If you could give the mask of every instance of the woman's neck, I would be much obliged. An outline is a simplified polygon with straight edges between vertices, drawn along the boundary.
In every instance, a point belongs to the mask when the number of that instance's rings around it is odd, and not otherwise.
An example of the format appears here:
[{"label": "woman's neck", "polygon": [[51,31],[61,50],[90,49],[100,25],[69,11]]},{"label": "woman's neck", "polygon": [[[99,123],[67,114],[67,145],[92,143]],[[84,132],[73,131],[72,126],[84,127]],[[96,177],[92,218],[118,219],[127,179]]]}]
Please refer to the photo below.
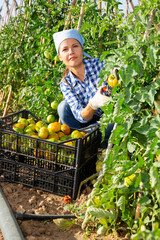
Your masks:
[{"label": "woman's neck", "polygon": [[71,67],[70,70],[78,79],[84,82],[85,74],[85,70],[84,63],[83,63],[79,66],[75,67]]}]

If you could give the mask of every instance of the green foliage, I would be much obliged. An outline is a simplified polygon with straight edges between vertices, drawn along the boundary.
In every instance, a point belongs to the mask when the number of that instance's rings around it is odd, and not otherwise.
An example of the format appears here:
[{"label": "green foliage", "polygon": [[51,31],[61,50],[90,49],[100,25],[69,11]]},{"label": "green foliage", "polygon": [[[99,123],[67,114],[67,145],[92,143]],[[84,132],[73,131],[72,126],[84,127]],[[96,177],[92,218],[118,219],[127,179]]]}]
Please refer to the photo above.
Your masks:
[{"label": "green foliage", "polygon": [[[44,1],[35,0],[33,5],[32,3],[30,7],[28,1],[25,1],[25,6],[22,8],[19,16],[10,19],[9,25],[4,25],[0,35],[0,82],[1,90],[7,89],[9,85],[12,85],[13,92],[9,107],[11,112],[23,109],[28,109],[41,118],[46,118],[47,115],[51,113],[50,104],[56,97],[58,101],[61,101],[61,97],[59,83],[62,77],[64,70],[64,65],[59,61],[55,60],[56,55],[57,56],[53,41],[53,34],[58,31],[63,30],[69,11],[73,12],[67,28],[76,28],[78,23],[81,6],[80,3],[70,9],[70,1],[52,1],[52,4],[43,0]],[[105,13],[100,15],[96,5],[91,1],[87,1],[85,4],[85,12],[83,22],[81,28],[81,32],[87,40],[85,46],[89,54],[94,57],[100,57],[101,52],[105,50],[110,51],[113,46],[105,44],[110,41],[116,41],[115,29],[116,25],[115,17]],[[45,52],[50,52],[50,57],[45,57]],[[93,22],[91,32],[87,30],[90,29],[90,22]],[[3,105],[0,111],[3,111]],[[47,90],[47,97],[45,93]]]},{"label": "green foliage", "polygon": [[[155,114],[155,107],[160,113],[160,108],[156,100],[159,93],[160,85],[159,71],[160,67],[160,54],[159,33],[154,26],[159,24],[159,4],[158,0],[141,1],[142,5],[135,7],[134,11],[125,18],[123,13],[117,9],[120,2],[106,0],[108,8],[100,14],[94,1],[85,1],[85,11],[82,25],[80,30],[86,41],[84,50],[93,57],[99,57],[105,62],[103,71],[101,73],[101,83],[105,80],[115,67],[119,67],[119,84],[114,87],[112,94],[107,104],[103,109],[104,113],[101,122],[102,133],[109,122],[118,124],[117,128],[112,132],[109,142],[113,144],[111,151],[104,157],[102,181],[96,183],[93,190],[89,196],[83,227],[87,227],[91,222],[96,226],[98,235],[103,235],[107,232],[117,230],[123,223],[133,239],[159,239],[160,234],[159,229],[160,220],[159,216],[160,198],[159,190],[160,186],[160,116]],[[0,84],[1,90],[7,90],[11,84],[13,91],[10,106],[11,112],[27,108],[37,116],[43,119],[54,110],[49,105],[56,99],[60,102],[62,98],[59,85],[65,66],[55,58],[56,52],[53,42],[53,33],[63,29],[70,10],[72,15],[67,28],[76,28],[78,22],[81,5],[81,1],[73,8],[69,7],[71,1],[52,1],[52,4],[43,0],[35,0],[30,7],[27,0],[19,16],[11,19],[9,25],[5,25],[0,33]],[[154,17],[152,26],[148,29],[148,23],[152,12]],[[52,54],[48,57],[44,57],[46,50]],[[145,37],[146,30],[150,34]],[[4,103],[0,110],[4,110]],[[140,214],[137,213],[140,207]]]},{"label": "green foliage", "polygon": [[[44,118],[51,111],[50,104],[55,98],[60,99],[60,90],[57,95],[58,84],[60,80],[63,69],[60,63],[55,63],[54,58],[57,55],[53,45],[53,33],[63,28],[64,20],[69,3],[65,1],[58,2],[54,1],[52,5],[43,1],[35,0],[33,5],[29,6],[27,1],[25,1],[25,5],[21,10],[21,15],[11,19],[9,25],[4,26],[0,34],[0,83],[1,89],[5,89],[7,85],[12,85],[13,90],[12,99],[12,105],[10,104],[10,110],[13,112],[22,109],[29,109],[38,116]],[[52,54],[52,58],[48,59],[44,56],[44,52],[49,49]],[[48,94],[45,96],[45,90],[49,88]]]},{"label": "green foliage", "polygon": [[[105,80],[115,67],[119,68],[119,84],[113,90],[112,95],[107,104],[103,109],[104,113],[100,123],[102,132],[108,123],[118,123],[117,127],[111,134],[109,141],[113,146],[109,153],[105,157],[103,163],[103,170],[102,181],[98,182],[94,185],[94,189],[89,197],[86,215],[83,225],[84,226],[91,221],[96,223],[99,230],[103,225],[103,234],[119,227],[121,224],[125,224],[126,228],[132,236],[132,239],[158,239],[159,235],[159,226],[160,220],[159,216],[160,198],[159,192],[160,182],[159,172],[160,168],[159,158],[160,140],[159,130],[160,124],[160,116],[155,114],[156,101],[156,97],[160,87],[160,79],[158,75],[160,66],[159,57],[160,48],[159,43],[159,32],[154,28],[149,28],[149,35],[144,39],[144,35],[148,25],[151,11],[155,12],[154,21],[155,23],[159,22],[159,11],[157,7],[158,2],[155,1],[153,5],[148,0],[148,4],[142,5],[136,8],[127,20],[117,19],[116,36],[120,36],[120,43],[113,42],[117,45],[109,50],[102,52],[101,59],[105,61],[105,65],[101,75],[101,83]],[[112,46],[113,41],[105,43]],[[104,180],[109,178],[109,182]],[[140,213],[138,213],[138,208],[140,208]],[[94,220],[98,220],[98,223]]]}]

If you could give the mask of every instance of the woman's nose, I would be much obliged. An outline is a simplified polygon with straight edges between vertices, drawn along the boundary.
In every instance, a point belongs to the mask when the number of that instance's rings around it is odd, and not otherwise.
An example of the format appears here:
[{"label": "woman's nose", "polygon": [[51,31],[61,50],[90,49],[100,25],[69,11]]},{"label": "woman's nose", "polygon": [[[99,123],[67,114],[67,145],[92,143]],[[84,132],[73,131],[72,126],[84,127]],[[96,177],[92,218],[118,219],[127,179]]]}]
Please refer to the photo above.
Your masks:
[{"label": "woman's nose", "polygon": [[69,53],[73,53],[74,51],[74,49],[73,48],[69,48]]}]

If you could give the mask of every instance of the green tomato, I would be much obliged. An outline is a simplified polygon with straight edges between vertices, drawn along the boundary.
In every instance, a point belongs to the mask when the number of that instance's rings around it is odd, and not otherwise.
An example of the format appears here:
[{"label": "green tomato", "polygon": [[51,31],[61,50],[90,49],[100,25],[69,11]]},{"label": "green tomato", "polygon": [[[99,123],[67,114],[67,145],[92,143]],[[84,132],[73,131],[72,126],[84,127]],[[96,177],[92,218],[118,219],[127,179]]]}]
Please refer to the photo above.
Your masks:
[{"label": "green tomato", "polygon": [[44,95],[48,95],[46,96],[50,95],[51,91],[49,88],[47,88],[44,93],[46,94]]},{"label": "green tomato", "polygon": [[48,50],[47,49],[44,53],[44,55],[47,59],[51,59],[52,57],[52,52]]},{"label": "green tomato", "polygon": [[102,167],[102,162],[100,161],[98,161],[96,165],[96,169],[97,173],[99,173]]},{"label": "green tomato", "polygon": [[60,60],[57,54],[54,58],[54,61],[59,62]]},{"label": "green tomato", "polygon": [[25,132],[23,130],[17,127],[18,128],[14,128],[15,131],[20,134],[23,134]]},{"label": "green tomato", "polygon": [[91,182],[92,186],[93,185],[98,181],[96,179],[92,179]]},{"label": "green tomato", "polygon": [[51,102],[51,107],[53,110],[57,110],[59,104],[58,101],[54,100],[55,101]]},{"label": "green tomato", "polygon": [[136,180],[136,176],[137,175],[133,174],[131,175],[127,177],[126,176],[124,180],[125,182],[125,186],[128,187],[132,185],[135,181]]},{"label": "green tomato", "polygon": [[56,119],[54,115],[52,114],[51,114],[47,116],[47,121],[48,123],[52,123],[56,121]]}]

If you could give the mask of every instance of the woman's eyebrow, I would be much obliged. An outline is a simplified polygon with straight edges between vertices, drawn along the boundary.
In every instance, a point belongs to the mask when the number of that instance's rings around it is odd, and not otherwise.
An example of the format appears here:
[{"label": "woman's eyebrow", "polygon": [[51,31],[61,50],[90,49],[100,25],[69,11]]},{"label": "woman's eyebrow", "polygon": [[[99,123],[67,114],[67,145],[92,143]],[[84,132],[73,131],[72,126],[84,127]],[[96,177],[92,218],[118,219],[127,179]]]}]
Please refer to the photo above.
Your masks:
[{"label": "woman's eyebrow", "polygon": [[[63,45],[65,46],[62,46],[62,48],[66,48],[70,46],[67,45]],[[72,44],[72,46],[77,45],[79,44],[76,42]]]},{"label": "woman's eyebrow", "polygon": [[68,45],[65,45],[61,47],[63,49],[68,47]]}]

